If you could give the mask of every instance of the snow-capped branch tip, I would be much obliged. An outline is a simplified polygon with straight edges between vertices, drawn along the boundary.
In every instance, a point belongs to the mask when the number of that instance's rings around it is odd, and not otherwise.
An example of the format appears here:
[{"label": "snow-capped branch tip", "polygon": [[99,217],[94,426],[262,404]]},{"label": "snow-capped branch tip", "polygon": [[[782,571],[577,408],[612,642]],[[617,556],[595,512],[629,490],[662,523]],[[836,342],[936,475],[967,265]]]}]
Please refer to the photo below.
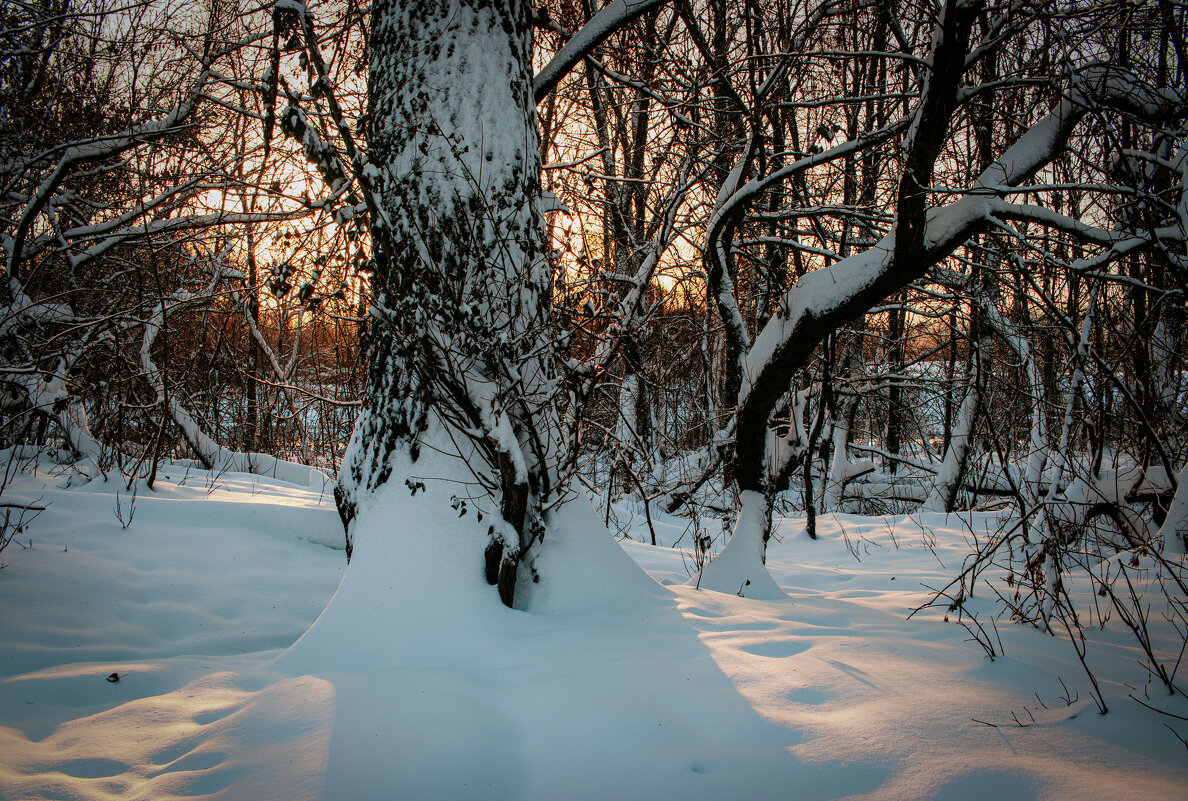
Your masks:
[{"label": "snow-capped branch tip", "polygon": [[649,11],[665,4],[669,0],[613,0],[583,25],[534,78],[533,86],[534,100],[538,103],[548,96],[566,74],[612,34]]}]

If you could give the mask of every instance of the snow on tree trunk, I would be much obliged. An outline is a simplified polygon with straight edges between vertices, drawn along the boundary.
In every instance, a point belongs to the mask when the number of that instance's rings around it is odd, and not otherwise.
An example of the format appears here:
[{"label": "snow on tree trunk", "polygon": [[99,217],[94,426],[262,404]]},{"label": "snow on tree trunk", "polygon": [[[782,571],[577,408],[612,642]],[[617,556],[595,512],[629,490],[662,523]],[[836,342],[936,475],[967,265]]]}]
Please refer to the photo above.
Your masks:
[{"label": "snow on tree trunk", "polygon": [[835,510],[839,508],[844,488],[848,462],[846,450],[849,438],[849,423],[847,414],[848,400],[840,413],[830,424],[830,461],[826,478],[824,495],[822,499],[822,508],[828,510]]},{"label": "snow on tree trunk", "polygon": [[[388,0],[374,3],[370,47],[370,162],[361,168],[370,183],[377,212],[372,222],[374,263],[367,399],[344,459],[336,496],[348,533],[348,554],[353,552],[355,531],[351,524],[378,489],[393,479],[393,455],[399,451],[411,457],[413,474],[421,450],[442,450],[465,461],[461,477],[471,484],[458,494],[486,498],[493,518],[486,555],[488,580],[498,584],[503,602],[512,604],[519,562],[543,534],[539,503],[556,488],[548,467],[555,462],[555,385],[548,329],[550,272],[544,258],[543,226],[538,210],[540,169],[531,80],[531,5],[526,2],[403,2]],[[399,492],[415,492],[423,477],[404,474]]]},{"label": "snow on tree trunk", "polygon": [[619,405],[615,436],[616,442],[622,446],[633,451],[637,448],[638,426],[635,412],[640,391],[640,376],[632,372],[628,372],[624,376],[619,395]]},{"label": "snow on tree trunk", "polygon": [[105,449],[91,434],[85,409],[77,397],[67,390],[68,360],[62,359],[58,363],[56,372],[48,378],[34,372],[21,377],[20,384],[28,394],[30,408],[46,415],[59,425],[71,449],[94,467],[93,478],[103,472],[99,466],[103,459]]},{"label": "snow on tree trunk", "polygon": [[[633,337],[629,337],[623,355],[625,370],[618,401],[618,416],[615,433],[615,441],[621,449],[620,458],[625,468],[637,473],[642,470],[649,472],[653,464],[652,434],[655,427],[650,411],[649,392],[640,345]],[[627,480],[628,492],[641,489],[631,485],[631,480]]]},{"label": "snow on tree trunk", "polygon": [[771,533],[771,499],[764,493],[744,490],[740,497],[741,506],[729,540],[723,550],[689,582],[703,588],[761,600],[784,600],[786,596],[765,568],[766,545]]},{"label": "snow on tree trunk", "polygon": [[[894,228],[877,245],[800,278],[781,298],[781,313],[767,323],[752,342],[745,332],[723,260],[734,227],[747,205],[783,174],[784,168],[742,184],[754,138],[720,192],[707,232],[707,276],[727,332],[727,342],[740,352],[726,362],[738,385],[733,474],[744,501],[732,539],[717,559],[728,558],[725,566],[710,572],[715,589],[726,589],[736,576],[733,559],[745,560],[744,580],[766,573],[763,558],[771,520],[757,521],[755,515],[770,514],[771,456],[768,446],[773,413],[787,392],[792,376],[807,363],[822,338],[840,324],[867,310],[876,301],[904,286],[969,238],[986,207],[962,211],[960,201],[940,210],[928,210],[926,191],[945,140],[948,120],[957,107],[958,88],[965,63],[973,17],[970,9],[950,0],[939,15],[930,57],[932,64],[904,143],[904,166],[897,189]],[[758,580],[757,592],[775,584],[769,574]],[[713,577],[718,571],[730,580],[721,582]],[[743,535],[736,549],[733,537]]]},{"label": "snow on tree trunk", "polygon": [[[970,379],[951,435],[950,441],[930,495],[921,508],[925,511],[950,512],[954,510],[958,492],[965,473],[968,460],[970,443],[980,403],[976,369]],[[980,356],[975,355],[974,362],[975,366]],[[983,343],[978,343],[978,350],[983,349]]]},{"label": "snow on tree trunk", "polygon": [[1173,558],[1188,553],[1188,466],[1184,466],[1178,474],[1176,491],[1158,535],[1163,544],[1165,557]]},{"label": "snow on tree trunk", "polygon": [[[68,388],[73,366],[82,355],[82,349],[73,349],[59,358],[52,373],[45,374],[41,371],[20,371],[13,374],[9,380],[22,388],[27,395],[30,409],[40,413],[57,423],[71,449],[94,466],[94,477],[103,472],[99,466],[104,454],[104,447],[92,436],[84,407],[79,399]],[[73,313],[66,304],[49,302],[37,303],[26,292],[21,282],[10,274],[7,283],[12,302],[0,311],[0,340],[13,336],[21,326],[73,322]]]},{"label": "snow on tree trunk", "polygon": [[831,455],[830,467],[823,502],[826,510],[839,510],[846,485],[856,477],[874,469],[874,462],[870,459],[861,459],[851,463],[847,451],[850,422],[858,400],[856,396],[847,398],[832,428]]},{"label": "snow on tree trunk", "polygon": [[1043,403],[1043,395],[1044,389],[1042,376],[1036,355],[1027,338],[1020,336],[1020,349],[1025,351],[1025,361],[1031,393],[1032,413],[1032,420],[1030,432],[1030,447],[1023,484],[1033,500],[1038,494],[1047,460],[1048,450],[1046,413]]},{"label": "snow on tree trunk", "polygon": [[[1155,396],[1155,407],[1160,423],[1174,418],[1178,398],[1182,397],[1183,373],[1179,368],[1176,346],[1183,336],[1185,312],[1183,306],[1169,304],[1163,310],[1151,338],[1150,346]],[[1166,424],[1168,453],[1180,453],[1182,446],[1176,426]]]},{"label": "snow on tree trunk", "polygon": [[[169,304],[163,299],[155,308],[153,316],[145,323],[145,330],[140,353],[141,366],[146,377],[155,389],[158,405],[163,405],[205,468],[216,472],[241,469],[235,464],[234,455],[223,448],[203,431],[197,422],[175,395],[167,392],[164,377],[151,357],[151,350],[165,323]],[[190,298],[189,293],[181,292],[175,302],[183,303]]]},{"label": "snow on tree trunk", "polygon": [[950,443],[938,472],[934,486],[928,498],[922,506],[922,510],[941,512],[952,511],[954,501],[964,469],[969,440],[978,405],[977,388],[971,384],[967,387],[950,439]]}]

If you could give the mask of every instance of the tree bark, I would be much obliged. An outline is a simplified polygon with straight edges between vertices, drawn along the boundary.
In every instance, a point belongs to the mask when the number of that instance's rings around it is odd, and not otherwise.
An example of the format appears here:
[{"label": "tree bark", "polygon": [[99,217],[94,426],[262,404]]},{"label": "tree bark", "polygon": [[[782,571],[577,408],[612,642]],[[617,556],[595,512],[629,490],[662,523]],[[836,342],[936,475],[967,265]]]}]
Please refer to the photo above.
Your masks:
[{"label": "tree bark", "polygon": [[[357,166],[369,181],[377,211],[372,222],[374,264],[367,401],[354,430],[335,494],[347,529],[348,555],[353,546],[350,522],[375,490],[392,478],[392,455],[401,450],[416,460],[423,446],[453,453],[492,498],[504,524],[491,527],[487,571],[505,603],[512,605],[517,562],[540,535],[536,509],[553,484],[548,474],[552,363],[547,339],[550,275],[544,258],[543,224],[538,211],[540,168],[531,73],[532,4],[515,0],[506,3],[379,0],[373,6],[369,84],[370,163]],[[498,554],[499,567],[490,570],[492,554]]]}]

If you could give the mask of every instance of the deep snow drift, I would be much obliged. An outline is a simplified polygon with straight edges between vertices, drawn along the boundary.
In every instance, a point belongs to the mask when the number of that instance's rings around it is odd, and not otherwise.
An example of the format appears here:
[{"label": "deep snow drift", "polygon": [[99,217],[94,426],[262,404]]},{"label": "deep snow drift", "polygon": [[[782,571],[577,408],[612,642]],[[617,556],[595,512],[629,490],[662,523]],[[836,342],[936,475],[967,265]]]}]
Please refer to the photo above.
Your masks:
[{"label": "deep snow drift", "polygon": [[[797,519],[778,519],[768,563],[785,599],[761,601],[686,587],[692,557],[684,549],[613,541],[587,504],[574,502],[554,520],[527,612],[506,610],[483,580],[472,545],[486,533],[473,511],[459,518],[448,488],[435,483],[414,498],[402,486],[366,512],[390,535],[359,540],[354,563],[346,570],[338,517],[323,489],[253,476],[174,469],[134,497],[116,480],[63,488],[70,471],[43,463],[37,476],[22,476],[5,490],[5,499],[48,505],[0,559],[0,798],[453,799],[836,799],[1181,799],[1188,795],[1186,750],[1164,724],[1185,735],[1188,724],[1147,710],[1127,694],[1188,718],[1188,705],[1150,685],[1122,631],[1094,632],[1088,657],[1104,682],[1110,714],[1098,716],[1071,646],[1031,629],[999,623],[1005,655],[989,662],[962,627],[933,616],[905,617],[958,570],[972,532],[1000,524],[998,515],[819,518],[820,540],[808,541]],[[656,533],[667,546],[683,535],[685,521],[661,518]]]}]

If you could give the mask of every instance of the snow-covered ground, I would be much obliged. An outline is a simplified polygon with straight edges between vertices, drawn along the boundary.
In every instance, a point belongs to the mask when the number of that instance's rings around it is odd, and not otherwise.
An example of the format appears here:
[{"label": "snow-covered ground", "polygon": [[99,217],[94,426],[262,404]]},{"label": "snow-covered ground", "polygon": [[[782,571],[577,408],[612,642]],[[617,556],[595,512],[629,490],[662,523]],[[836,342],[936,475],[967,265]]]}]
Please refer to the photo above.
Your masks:
[{"label": "snow-covered ground", "polygon": [[[1072,647],[1032,629],[999,623],[1003,655],[990,662],[961,626],[933,614],[906,616],[955,574],[969,548],[968,533],[1000,523],[994,515],[879,518],[827,516],[818,521],[820,540],[808,541],[797,519],[780,519],[768,563],[787,600],[764,602],[688,587],[688,552],[626,540],[618,547],[578,503],[557,521],[527,613],[507,610],[481,581],[459,583],[446,574],[470,569],[471,551],[449,545],[459,524],[447,501],[430,490],[385,523],[395,529],[441,528],[421,552],[364,542],[347,572],[333,501],[321,491],[266,478],[176,468],[133,496],[115,480],[62,488],[70,474],[44,466],[37,476],[20,475],[4,492],[4,501],[47,505],[0,558],[0,797],[7,799],[537,799],[1188,799],[1188,755],[1170,728],[1188,735],[1188,722],[1149,711],[1128,694],[1188,719],[1188,704],[1149,685],[1132,643],[1111,627],[1093,634],[1089,653],[1111,711],[1099,716]],[[683,534],[683,521],[660,520],[658,540],[671,544]],[[623,551],[656,581],[633,569]]]}]

